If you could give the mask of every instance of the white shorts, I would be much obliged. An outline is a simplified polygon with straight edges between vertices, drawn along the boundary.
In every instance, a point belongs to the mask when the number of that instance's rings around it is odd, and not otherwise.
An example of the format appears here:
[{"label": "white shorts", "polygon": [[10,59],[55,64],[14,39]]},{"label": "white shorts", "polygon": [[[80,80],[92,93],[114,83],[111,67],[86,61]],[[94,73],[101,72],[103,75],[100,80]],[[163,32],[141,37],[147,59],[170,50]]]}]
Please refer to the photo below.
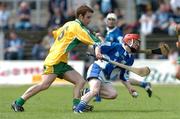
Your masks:
[{"label": "white shorts", "polygon": [[[90,79],[95,78],[99,80],[104,83],[109,83],[114,80],[118,79],[120,70],[119,68],[115,68],[112,72],[110,76],[106,76],[103,71],[102,69],[98,64],[94,63],[92,64],[91,65],[88,70],[86,79],[89,81]],[[108,79],[106,78],[109,77]]]}]

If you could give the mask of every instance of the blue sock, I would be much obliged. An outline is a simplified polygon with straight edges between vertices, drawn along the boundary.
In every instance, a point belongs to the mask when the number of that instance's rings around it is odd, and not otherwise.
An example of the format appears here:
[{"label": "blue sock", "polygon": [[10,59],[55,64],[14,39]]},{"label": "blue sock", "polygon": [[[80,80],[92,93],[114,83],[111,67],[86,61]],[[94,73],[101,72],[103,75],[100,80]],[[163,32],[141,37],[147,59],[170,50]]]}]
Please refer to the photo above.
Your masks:
[{"label": "blue sock", "polygon": [[76,112],[83,112],[83,111],[85,108],[87,104],[87,103],[81,100],[80,102],[75,109]]},{"label": "blue sock", "polygon": [[145,88],[147,86],[147,82],[141,82],[140,85],[140,87]]},{"label": "blue sock", "polygon": [[93,101],[100,102],[101,102],[101,98],[99,94],[98,93],[95,97],[95,100]]}]

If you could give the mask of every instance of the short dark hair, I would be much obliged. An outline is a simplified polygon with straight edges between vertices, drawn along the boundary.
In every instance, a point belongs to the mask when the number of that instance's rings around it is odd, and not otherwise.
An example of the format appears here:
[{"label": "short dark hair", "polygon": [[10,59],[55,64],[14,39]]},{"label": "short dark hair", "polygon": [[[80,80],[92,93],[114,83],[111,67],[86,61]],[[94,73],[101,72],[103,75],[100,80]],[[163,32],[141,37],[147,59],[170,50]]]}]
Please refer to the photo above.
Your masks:
[{"label": "short dark hair", "polygon": [[76,13],[76,18],[78,18],[80,14],[83,16],[88,12],[94,13],[92,12],[94,12],[92,8],[91,8],[86,5],[81,5],[81,6],[77,8]]}]

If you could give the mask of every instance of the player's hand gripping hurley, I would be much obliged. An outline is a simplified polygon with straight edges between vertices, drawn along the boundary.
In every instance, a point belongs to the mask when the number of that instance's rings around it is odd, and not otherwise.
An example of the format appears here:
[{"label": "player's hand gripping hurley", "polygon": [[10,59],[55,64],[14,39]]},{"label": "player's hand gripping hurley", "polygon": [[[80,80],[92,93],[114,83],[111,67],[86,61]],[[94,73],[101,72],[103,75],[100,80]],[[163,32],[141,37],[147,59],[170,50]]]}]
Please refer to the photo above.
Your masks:
[{"label": "player's hand gripping hurley", "polygon": [[[147,76],[150,74],[150,70],[149,67],[144,67],[138,68],[126,65],[125,65],[121,63],[116,62],[109,59],[102,57],[104,58],[100,59],[111,63],[112,64],[125,69],[134,73],[142,77]],[[88,57],[89,56],[95,57],[96,56],[90,53],[87,53]]]},{"label": "player's hand gripping hurley", "polygon": [[162,44],[161,44],[159,48],[153,49],[145,49],[137,51],[137,53],[141,53],[150,54],[157,54],[161,55],[168,56],[170,49],[168,45],[169,44],[164,44],[166,43]]}]

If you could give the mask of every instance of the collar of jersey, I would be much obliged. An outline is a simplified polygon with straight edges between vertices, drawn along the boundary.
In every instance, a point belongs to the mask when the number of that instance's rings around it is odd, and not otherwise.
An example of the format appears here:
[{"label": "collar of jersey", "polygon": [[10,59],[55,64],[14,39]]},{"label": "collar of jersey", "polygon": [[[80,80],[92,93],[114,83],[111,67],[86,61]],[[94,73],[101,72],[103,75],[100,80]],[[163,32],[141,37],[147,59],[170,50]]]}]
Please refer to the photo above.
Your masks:
[{"label": "collar of jersey", "polygon": [[75,21],[79,23],[81,26],[85,26],[79,19],[75,19]]},{"label": "collar of jersey", "polygon": [[112,28],[114,29],[109,29],[108,27],[106,28],[108,32],[109,35],[109,33],[114,31],[117,27]]}]

